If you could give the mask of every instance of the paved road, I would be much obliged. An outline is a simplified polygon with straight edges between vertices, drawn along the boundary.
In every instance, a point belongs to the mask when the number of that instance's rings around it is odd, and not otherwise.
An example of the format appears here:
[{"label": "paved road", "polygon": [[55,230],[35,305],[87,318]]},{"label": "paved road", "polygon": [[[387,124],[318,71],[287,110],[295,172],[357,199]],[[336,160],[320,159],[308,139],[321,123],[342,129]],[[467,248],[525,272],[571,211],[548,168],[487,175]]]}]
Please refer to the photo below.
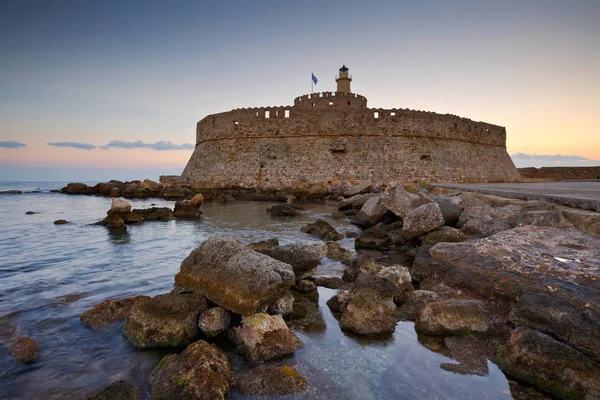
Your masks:
[{"label": "paved road", "polygon": [[541,182],[539,183],[509,183],[487,184],[436,184],[435,186],[450,188],[458,190],[470,191],[528,200],[536,200],[547,201],[563,205],[591,210],[600,212],[600,182]]}]

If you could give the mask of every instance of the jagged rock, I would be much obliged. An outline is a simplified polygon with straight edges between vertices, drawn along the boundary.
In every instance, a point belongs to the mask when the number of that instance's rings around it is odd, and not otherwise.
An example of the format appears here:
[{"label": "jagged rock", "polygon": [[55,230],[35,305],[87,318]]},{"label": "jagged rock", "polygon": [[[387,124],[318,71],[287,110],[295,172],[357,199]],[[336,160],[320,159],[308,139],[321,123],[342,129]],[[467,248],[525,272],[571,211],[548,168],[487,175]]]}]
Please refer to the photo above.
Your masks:
[{"label": "jagged rock", "polygon": [[297,210],[292,206],[288,204],[280,204],[270,207],[272,208],[267,209],[267,211],[271,213],[272,216],[284,216],[288,217],[297,215]]},{"label": "jagged rock", "polygon": [[132,210],[132,214],[136,214],[141,216],[147,221],[156,221],[154,220],[166,221],[175,219],[174,213],[170,208],[166,207],[153,207],[145,209],[136,209]]},{"label": "jagged rock", "polygon": [[268,256],[292,266],[297,280],[303,279],[314,274],[321,259],[327,255],[327,245],[320,241],[303,241],[295,243],[279,246],[270,247],[270,248],[265,247],[257,251]]},{"label": "jagged rock", "polygon": [[450,300],[446,301],[429,303],[423,308],[416,322],[415,327],[418,331],[431,336],[439,336],[458,335],[472,333],[486,333],[489,328],[488,318],[485,312],[481,301],[473,300]]},{"label": "jagged rock", "polygon": [[144,217],[140,214],[136,214],[132,212],[126,217],[124,219],[125,224],[131,225],[144,223],[145,221]]},{"label": "jagged rock", "polygon": [[424,290],[416,290],[406,294],[406,295],[402,300],[402,305],[399,309],[399,319],[413,321],[418,318],[423,308],[427,304],[440,301],[438,294],[432,291]]},{"label": "jagged rock", "polygon": [[372,183],[371,181],[367,181],[361,183],[346,190],[343,195],[345,197],[351,197],[356,195],[363,194],[367,193],[371,191]]},{"label": "jagged rock", "polygon": [[178,286],[192,290],[196,290],[205,295],[209,300],[226,309],[239,314],[250,315],[262,310],[295,284],[295,275],[292,266],[247,248],[241,243],[233,239],[211,237],[191,253],[183,262],[179,272],[175,277],[175,282]]},{"label": "jagged rock", "polygon": [[54,221],[54,225],[59,225],[68,224],[68,221],[63,219],[59,219]]},{"label": "jagged rock", "polygon": [[314,279],[314,284],[317,286],[321,286],[332,289],[341,289],[348,288],[352,286],[352,284],[344,281],[338,277],[319,277]]},{"label": "jagged rock", "polygon": [[373,197],[367,200],[358,213],[355,217],[351,219],[352,223],[364,229],[371,227],[382,221],[383,217],[389,211],[383,204],[384,195],[379,196]]},{"label": "jagged rock", "polygon": [[305,378],[301,375],[294,368],[287,366],[258,366],[240,374],[234,377],[234,380],[231,385],[236,388],[242,393],[246,395],[276,396],[281,396],[296,393],[305,392],[309,385]]},{"label": "jagged rock", "polygon": [[312,281],[304,279],[298,282],[294,288],[296,290],[302,292],[310,292],[316,289],[316,286]]},{"label": "jagged rock", "polygon": [[286,291],[269,305],[268,310],[269,313],[275,315],[286,315],[290,314],[293,310],[294,300],[294,296],[290,291]]},{"label": "jagged rock", "polygon": [[273,239],[269,239],[252,243],[250,243],[247,247],[250,249],[260,252],[270,249],[279,245],[279,242],[277,238],[271,238]]},{"label": "jagged rock", "polygon": [[594,360],[600,363],[600,312],[591,307],[583,308],[569,300],[551,294],[540,293],[524,295],[516,304],[509,315],[509,321],[515,325],[537,330],[550,335],[560,341],[565,342]]},{"label": "jagged rock", "polygon": [[406,294],[414,290],[410,274],[408,268],[398,265],[391,265],[393,266],[384,267],[375,275],[379,278],[389,282],[393,285],[393,289],[392,294],[395,302],[400,302],[404,298]]},{"label": "jagged rock", "polygon": [[373,259],[366,256],[360,255],[354,258],[350,264],[346,269],[342,277],[343,280],[351,283],[355,281],[361,273],[374,274],[378,273],[382,267]]},{"label": "jagged rock", "polygon": [[433,202],[431,201],[433,200],[423,193],[419,192],[415,194],[408,192],[403,187],[398,187],[390,191],[388,195],[383,197],[382,201],[382,205],[401,218],[405,218],[409,211],[425,204]]},{"label": "jagged rock", "polygon": [[176,218],[181,219],[200,219],[202,215],[202,211],[200,209],[201,202],[189,200],[180,200],[175,203],[174,211],[173,213]]},{"label": "jagged rock", "polygon": [[563,208],[560,213],[571,223],[579,229],[585,232],[600,234],[600,213],[585,210],[569,208]]},{"label": "jagged rock", "polygon": [[122,380],[113,383],[104,388],[94,395],[87,399],[89,400],[137,400],[141,399],[140,391],[138,387],[129,381]]},{"label": "jagged rock", "polygon": [[355,240],[355,249],[362,249],[387,250],[405,243],[403,236],[403,221],[399,221],[389,224],[380,223],[362,232]]},{"label": "jagged rock", "polygon": [[83,312],[80,317],[82,322],[93,329],[98,329],[104,326],[124,320],[127,316],[133,304],[139,302],[149,301],[152,299],[147,296],[135,296],[125,298],[106,300]]},{"label": "jagged rock", "polygon": [[227,333],[231,325],[232,313],[229,311],[221,307],[213,307],[202,312],[199,317],[198,322],[198,326],[204,335],[208,337],[216,337]]},{"label": "jagged rock", "polygon": [[444,225],[451,227],[456,227],[459,221],[460,216],[464,209],[465,208],[455,203],[450,199],[443,196],[435,196],[433,199],[440,207],[444,220]]},{"label": "jagged rock", "polygon": [[249,316],[243,316],[241,326],[233,328],[230,332],[230,336],[236,345],[236,350],[243,355],[249,360],[255,362],[261,362],[279,358],[292,353],[305,346],[298,337],[289,329],[280,315],[271,316],[263,313],[259,313]]},{"label": "jagged rock", "polygon": [[352,331],[360,335],[378,335],[391,333],[395,330],[396,322],[396,307],[391,297],[383,297],[377,291],[371,290],[359,290],[353,294],[340,319],[340,326],[342,330],[347,330]]},{"label": "jagged rock", "polygon": [[545,202],[537,201],[527,201],[522,207],[517,217],[516,226],[530,225],[543,226],[566,227],[574,226],[569,221],[564,218],[557,205]]},{"label": "jagged rock", "polygon": [[121,199],[113,198],[111,208],[107,212],[107,216],[115,216],[124,217],[128,215],[131,211],[131,205],[128,201]]},{"label": "jagged rock", "polygon": [[343,212],[337,211],[335,213],[334,211],[331,215],[332,218],[340,220],[344,220],[348,218],[347,217]]},{"label": "jagged rock", "polygon": [[460,242],[466,240],[466,236],[463,232],[458,229],[447,226],[443,226],[438,229],[427,234],[424,240],[424,243],[431,245],[443,242]]},{"label": "jagged rock", "polygon": [[9,351],[12,356],[20,362],[24,364],[29,364],[34,362],[39,356],[39,348],[37,344],[31,337],[25,336],[21,336],[9,347]]},{"label": "jagged rock", "polygon": [[193,400],[210,400],[225,399],[229,390],[229,384],[233,374],[227,357],[215,346],[201,340],[191,344],[181,354],[173,354],[165,356],[150,375],[149,381],[152,387],[152,400],[166,400],[170,399]]},{"label": "jagged rock", "polygon": [[518,214],[519,214],[521,207],[510,204],[497,207],[493,207],[476,198],[463,196],[460,204],[466,209],[461,213],[458,224],[455,226],[466,234],[471,236],[484,237],[490,236],[496,233],[510,229],[515,227]]},{"label": "jagged rock", "polygon": [[326,303],[333,313],[343,313],[346,309],[352,297],[353,292],[347,290],[343,290],[338,293],[329,299]]},{"label": "jagged rock", "polygon": [[437,229],[445,223],[439,205],[436,203],[427,203],[407,212],[404,218],[403,229],[403,236],[406,240],[410,240]]},{"label": "jagged rock", "polygon": [[343,237],[335,228],[325,221],[319,218],[318,220],[301,228],[301,231],[318,237],[327,241],[336,241],[342,239]]},{"label": "jagged rock", "polygon": [[157,193],[161,191],[162,185],[161,184],[156,182],[149,179],[145,179],[141,184],[141,188],[153,193]]},{"label": "jagged rock", "polygon": [[198,334],[198,317],[200,313],[207,309],[207,303],[205,298],[199,294],[189,293],[176,294],[170,293],[157,296],[148,301],[138,301],[132,305],[124,326],[124,332],[128,339],[138,348],[163,347],[176,347],[193,341]]},{"label": "jagged rock", "polygon": [[68,186],[62,188],[61,191],[62,193],[71,194],[93,194],[92,192],[92,188],[85,184],[81,183],[70,183],[66,185]]},{"label": "jagged rock", "polygon": [[501,369],[507,373],[517,377],[561,398],[570,399],[595,399],[600,398],[600,367],[578,351],[536,330],[519,327],[512,334],[507,344],[500,352],[496,360]]},{"label": "jagged rock", "polygon": [[339,211],[343,211],[353,209],[359,209],[371,198],[379,196],[378,194],[374,193],[370,193],[366,194],[359,194],[340,201],[338,208]]}]

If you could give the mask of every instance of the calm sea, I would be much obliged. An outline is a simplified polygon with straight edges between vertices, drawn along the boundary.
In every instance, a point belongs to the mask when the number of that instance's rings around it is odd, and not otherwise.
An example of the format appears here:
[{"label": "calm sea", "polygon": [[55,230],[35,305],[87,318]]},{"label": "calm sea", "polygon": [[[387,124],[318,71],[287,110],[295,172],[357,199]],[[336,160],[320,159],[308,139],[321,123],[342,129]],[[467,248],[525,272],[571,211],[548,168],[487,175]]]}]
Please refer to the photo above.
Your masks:
[{"label": "calm sea", "polygon": [[[145,397],[149,397],[148,374],[166,352],[154,350],[137,351],[121,333],[121,325],[107,331],[94,331],[83,326],[78,318],[82,311],[106,299],[136,295],[155,295],[172,290],[174,276],[184,258],[210,235],[231,236],[247,242],[276,237],[283,243],[315,239],[300,232],[302,225],[328,215],[336,209],[334,204],[318,203],[308,204],[306,214],[293,219],[272,218],[264,210],[270,203],[240,201],[223,205],[209,202],[203,206],[204,218],[200,221],[149,222],[128,228],[126,233],[114,233],[101,226],[88,225],[103,218],[112,201],[108,198],[91,196],[70,196],[49,192],[64,186],[67,182],[0,182],[0,191],[18,188],[27,192],[21,195],[0,195],[0,399],[38,399],[85,398],[98,389],[116,380],[128,379],[139,385]],[[282,362],[296,366],[312,385],[310,390],[298,398],[413,399],[512,399],[506,377],[489,361],[487,376],[461,375],[441,369],[439,364],[456,362],[450,358],[431,351],[419,343],[412,323],[400,322],[395,333],[388,340],[364,341],[344,334],[325,303],[337,291],[321,288],[313,318],[320,321],[315,328],[294,328],[306,347]],[[9,354],[7,344],[19,334],[32,336],[41,349],[40,360],[29,366],[18,364]],[[341,276],[344,267],[338,262],[325,259],[318,272],[325,276]],[[171,200],[131,200],[134,207],[173,206]],[[235,371],[246,368],[242,359],[222,343]],[[354,228],[346,223],[330,220],[342,232]],[[344,239],[340,244],[353,249],[353,239]],[[68,219],[68,225],[53,225],[56,219]],[[230,398],[243,398],[239,393],[231,392]]]}]

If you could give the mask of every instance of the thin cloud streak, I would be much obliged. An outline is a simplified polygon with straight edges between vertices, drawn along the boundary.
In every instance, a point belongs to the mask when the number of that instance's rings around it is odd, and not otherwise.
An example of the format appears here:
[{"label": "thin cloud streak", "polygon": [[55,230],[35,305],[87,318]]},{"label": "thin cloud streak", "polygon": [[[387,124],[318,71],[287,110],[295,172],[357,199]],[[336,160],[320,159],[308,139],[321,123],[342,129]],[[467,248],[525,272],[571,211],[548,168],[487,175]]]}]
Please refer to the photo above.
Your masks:
[{"label": "thin cloud streak", "polygon": [[194,145],[189,143],[185,143],[180,145],[167,141],[160,141],[153,143],[147,143],[139,140],[134,142],[120,141],[115,140],[108,143],[105,147],[126,149],[147,148],[160,151],[171,150],[189,150],[194,149]]},{"label": "thin cloud streak", "polygon": [[91,150],[97,148],[97,146],[96,145],[78,142],[49,142],[48,145],[56,147],[69,147],[78,149]]},{"label": "thin cloud streak", "polygon": [[578,166],[600,166],[600,160],[595,160],[575,155],[563,155],[559,154],[551,155],[544,155],[520,153],[516,153],[510,156],[518,168],[529,167]]},{"label": "thin cloud streak", "polygon": [[0,141],[0,148],[6,148],[10,149],[21,148],[28,146],[26,144],[14,141]]}]

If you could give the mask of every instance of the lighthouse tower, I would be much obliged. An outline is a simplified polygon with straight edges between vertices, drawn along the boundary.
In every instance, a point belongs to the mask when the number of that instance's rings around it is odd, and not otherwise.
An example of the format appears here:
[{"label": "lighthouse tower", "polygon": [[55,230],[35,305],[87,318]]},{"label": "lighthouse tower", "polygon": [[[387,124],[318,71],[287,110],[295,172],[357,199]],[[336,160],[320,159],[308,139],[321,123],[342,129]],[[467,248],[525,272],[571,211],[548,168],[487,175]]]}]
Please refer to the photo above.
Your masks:
[{"label": "lighthouse tower", "polygon": [[349,69],[344,65],[339,69],[339,73],[336,77],[337,87],[337,92],[342,92],[349,93],[351,92],[350,87],[350,83],[352,80],[351,74],[348,73]]}]

